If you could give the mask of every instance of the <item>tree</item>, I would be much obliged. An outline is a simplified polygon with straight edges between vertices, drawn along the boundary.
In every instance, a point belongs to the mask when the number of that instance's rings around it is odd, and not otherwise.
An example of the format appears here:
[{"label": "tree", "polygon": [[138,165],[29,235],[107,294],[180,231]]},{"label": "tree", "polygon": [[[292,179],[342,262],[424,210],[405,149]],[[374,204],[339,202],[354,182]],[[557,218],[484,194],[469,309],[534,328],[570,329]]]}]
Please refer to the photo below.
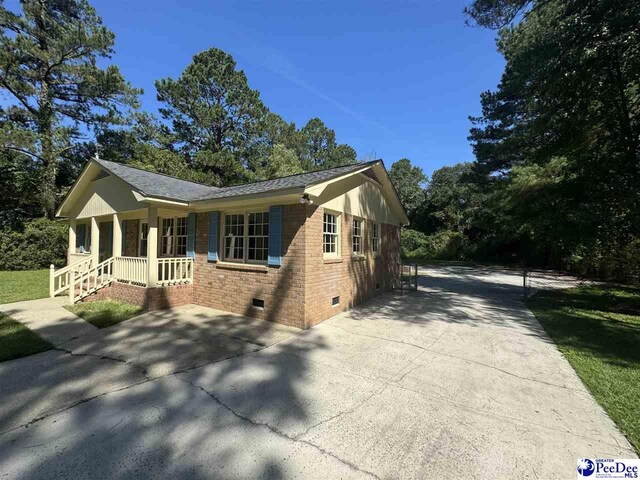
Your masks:
[{"label": "tree", "polygon": [[[538,241],[552,232],[555,252],[544,254],[548,258],[571,255],[567,246],[576,244],[574,232],[580,232],[583,243],[597,246],[613,255],[640,236],[640,34],[640,3],[617,0],[476,0],[466,9],[471,21],[488,28],[498,28],[498,49],[505,56],[506,66],[497,90],[481,95],[482,116],[474,119],[470,136],[476,156],[476,170],[483,175],[503,176],[508,183],[525,178],[537,186],[543,178],[550,185],[561,185],[553,190],[553,199],[559,206],[570,206],[563,219],[547,209],[549,197],[530,197],[528,205],[518,202],[519,208],[509,210],[523,215],[516,220]],[[545,215],[556,223],[549,225],[542,221]],[[514,203],[520,198],[514,194],[507,197]]]},{"label": "tree", "polygon": [[259,170],[255,172],[255,176],[256,180],[265,180],[302,173],[303,169],[297,156],[294,151],[281,144],[276,144],[271,149],[271,151],[264,164]]},{"label": "tree", "polygon": [[420,167],[412,165],[409,159],[404,158],[392,164],[389,174],[394,186],[411,222],[415,219],[415,215],[418,208],[422,203],[424,199],[424,188],[427,181],[427,177]]},{"label": "tree", "polygon": [[156,81],[157,97],[164,104],[160,111],[163,118],[171,122],[174,145],[186,158],[191,167],[210,175],[216,185],[229,185],[245,179],[251,150],[260,137],[260,127],[268,111],[260,99],[259,92],[250,88],[244,72],[236,69],[236,63],[232,56],[215,47],[194,56],[191,63],[177,80],[169,78]]},{"label": "tree", "polygon": [[329,168],[356,163],[356,153],[354,149],[345,144],[337,145],[335,131],[329,128],[318,118],[312,118],[300,131],[299,155],[304,169],[309,170],[324,168]]},{"label": "tree", "polygon": [[27,156],[37,167],[40,182],[39,197],[42,210],[49,218],[53,218],[55,211],[57,170],[64,153],[72,148],[72,142],[81,136],[81,127],[92,128],[98,124],[119,123],[123,107],[137,107],[137,94],[141,92],[132,88],[114,65],[103,69],[97,66],[97,58],[110,58],[113,52],[114,34],[104,26],[93,8],[84,0],[22,0],[22,13],[15,13],[0,4],[0,86],[15,103],[1,110],[2,128],[0,132],[0,143],[5,151],[10,150]]}]

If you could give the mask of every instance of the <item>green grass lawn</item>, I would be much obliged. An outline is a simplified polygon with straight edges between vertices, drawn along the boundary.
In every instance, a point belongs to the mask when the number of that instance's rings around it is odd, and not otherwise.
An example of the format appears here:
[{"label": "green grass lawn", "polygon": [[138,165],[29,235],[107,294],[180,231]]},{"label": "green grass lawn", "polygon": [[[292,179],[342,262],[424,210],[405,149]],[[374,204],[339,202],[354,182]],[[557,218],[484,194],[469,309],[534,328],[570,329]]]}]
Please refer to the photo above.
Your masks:
[{"label": "green grass lawn", "polygon": [[52,345],[30,330],[26,326],[4,314],[0,312],[0,362],[38,353],[51,349]]},{"label": "green grass lawn", "polygon": [[94,302],[82,303],[64,307],[73,313],[99,328],[105,328],[133,317],[142,313],[143,308],[126,303],[112,300],[103,300]]},{"label": "green grass lawn", "polygon": [[49,293],[49,270],[43,270],[21,271],[0,271],[0,304],[43,298],[47,297]]},{"label": "green grass lawn", "polygon": [[584,286],[577,288],[552,292],[541,292],[526,301],[527,304],[593,395],[628,438],[636,450],[640,453],[640,289],[630,287]]}]

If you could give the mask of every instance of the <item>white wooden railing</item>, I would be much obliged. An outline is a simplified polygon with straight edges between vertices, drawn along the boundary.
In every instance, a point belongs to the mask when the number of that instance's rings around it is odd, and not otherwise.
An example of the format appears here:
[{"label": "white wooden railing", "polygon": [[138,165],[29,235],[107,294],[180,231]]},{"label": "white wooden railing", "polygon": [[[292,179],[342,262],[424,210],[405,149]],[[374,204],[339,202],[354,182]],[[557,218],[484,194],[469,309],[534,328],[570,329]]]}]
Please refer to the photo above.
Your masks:
[{"label": "white wooden railing", "polygon": [[120,282],[134,284],[132,285],[146,286],[148,274],[147,259],[143,257],[114,257],[114,262],[113,275],[115,279]]},{"label": "white wooden railing", "polygon": [[92,257],[90,253],[79,253],[73,252],[75,253],[69,253],[68,265],[70,266],[81,261]]},{"label": "white wooden railing", "polygon": [[50,267],[49,294],[51,298],[67,290],[70,280],[70,276],[72,271],[83,273],[88,271],[91,269],[92,261],[92,257],[84,255],[80,259],[72,263],[71,264],[56,271],[53,264]]},{"label": "white wooden railing", "polygon": [[193,258],[189,257],[173,257],[171,258],[162,258],[158,259],[158,286],[170,285],[186,283],[193,283]]},{"label": "white wooden railing", "polygon": [[[112,282],[116,281],[144,287],[148,285],[148,269],[147,259],[142,257],[112,257],[94,266],[92,257],[88,256],[68,266],[56,271],[52,265],[50,269],[50,297],[68,291],[70,303],[74,303]],[[164,286],[189,283],[193,283],[194,260],[189,257],[158,258],[157,285]]]},{"label": "white wooden railing", "polygon": [[111,257],[106,260],[98,264],[94,267],[84,272],[79,272],[72,268],[69,277],[69,301],[72,304],[105,286],[113,281],[113,271],[114,257]]}]

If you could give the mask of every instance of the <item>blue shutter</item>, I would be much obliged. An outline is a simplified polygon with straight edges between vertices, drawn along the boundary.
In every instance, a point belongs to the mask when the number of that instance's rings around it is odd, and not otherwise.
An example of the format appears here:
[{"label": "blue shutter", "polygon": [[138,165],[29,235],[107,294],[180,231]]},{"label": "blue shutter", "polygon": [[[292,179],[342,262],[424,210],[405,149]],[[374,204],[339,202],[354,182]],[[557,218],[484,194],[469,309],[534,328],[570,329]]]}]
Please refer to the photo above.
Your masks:
[{"label": "blue shutter", "polygon": [[219,212],[210,212],[209,215],[208,243],[208,255],[207,257],[208,261],[218,261],[219,257],[218,254],[218,234]]},{"label": "blue shutter", "polygon": [[186,253],[188,257],[195,258],[196,230],[196,213],[189,213],[188,216],[187,229],[188,227],[187,240],[187,251]]},{"label": "blue shutter", "polygon": [[76,226],[76,247],[80,253],[84,253],[84,249],[85,245],[84,246],[85,238],[85,224],[81,224]]},{"label": "blue shutter", "polygon": [[268,265],[273,266],[280,266],[282,261],[282,230],[283,210],[283,206],[271,206],[269,210],[269,235],[268,258]]},{"label": "blue shutter", "polygon": [[105,254],[105,259],[111,257],[113,253],[113,222],[109,222],[108,224],[107,233],[106,243]]},{"label": "blue shutter", "polygon": [[126,244],[127,224],[127,220],[123,220],[122,222],[121,233],[122,238],[121,241],[121,254],[122,256],[126,256]]}]

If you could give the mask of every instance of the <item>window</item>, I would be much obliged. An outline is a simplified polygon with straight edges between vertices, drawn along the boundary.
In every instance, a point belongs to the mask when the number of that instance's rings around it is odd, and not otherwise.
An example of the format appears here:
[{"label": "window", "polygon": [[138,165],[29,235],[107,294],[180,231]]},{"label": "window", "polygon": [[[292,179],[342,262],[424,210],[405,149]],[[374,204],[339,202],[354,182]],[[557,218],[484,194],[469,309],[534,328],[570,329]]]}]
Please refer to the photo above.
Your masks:
[{"label": "window", "polygon": [[176,256],[186,256],[187,250],[188,219],[187,217],[181,217],[176,219]]},{"label": "window", "polygon": [[358,220],[354,219],[352,225],[352,241],[353,253],[358,255],[362,254],[362,220]]},{"label": "window", "polygon": [[379,249],[379,224],[373,222],[372,227],[372,243],[371,247],[374,254],[377,254]]},{"label": "window", "polygon": [[338,306],[340,303],[340,296],[337,296],[332,298],[332,306]]},{"label": "window", "polygon": [[244,260],[244,255],[245,215],[242,214],[225,215],[224,242],[224,255],[225,259],[234,260]]},{"label": "window", "polygon": [[[174,218],[162,218],[161,227],[161,247],[160,252],[161,256],[186,256],[187,239],[188,229],[188,217],[178,217]],[[144,251],[146,252],[147,248],[148,224],[141,224],[140,243],[140,250],[142,256],[143,244],[143,231],[144,233]]]},{"label": "window", "polygon": [[267,261],[268,257],[269,229],[269,212],[259,212],[257,213],[248,213],[248,255],[247,257],[249,261]]},{"label": "window", "polygon": [[339,237],[338,216],[335,214],[325,212],[323,218],[323,253],[328,256],[339,256]]},{"label": "window", "polygon": [[172,256],[174,253],[174,218],[163,218],[162,221],[161,253],[164,256]]},{"label": "window", "polygon": [[263,310],[265,306],[265,303],[263,299],[252,298],[252,305],[254,308],[261,309]]},{"label": "window", "polygon": [[148,234],[148,222],[140,222],[139,243],[139,256],[145,257],[147,256]]}]

